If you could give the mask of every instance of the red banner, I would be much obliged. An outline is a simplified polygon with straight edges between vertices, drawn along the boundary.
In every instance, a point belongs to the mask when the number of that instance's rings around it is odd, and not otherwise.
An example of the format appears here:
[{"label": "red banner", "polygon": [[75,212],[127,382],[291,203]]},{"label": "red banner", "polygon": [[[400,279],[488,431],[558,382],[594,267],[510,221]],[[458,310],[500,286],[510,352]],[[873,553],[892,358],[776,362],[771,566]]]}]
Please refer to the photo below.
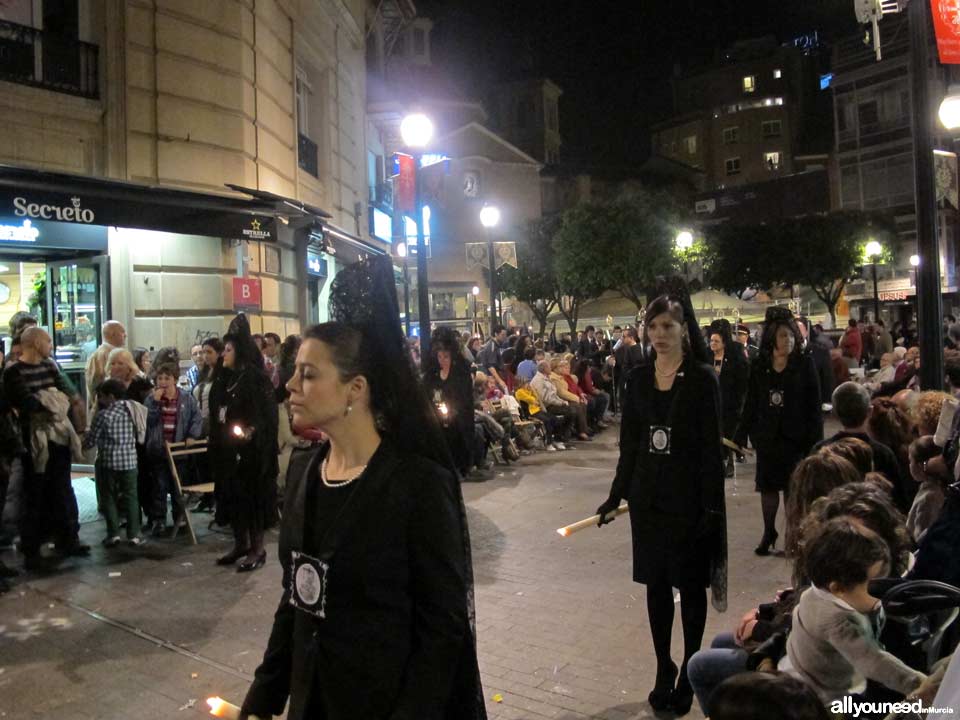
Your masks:
[{"label": "red banner", "polygon": [[415,182],[416,184],[414,158],[407,154],[397,153],[397,163],[399,171],[394,184],[394,208],[403,213],[411,214],[415,212]]},{"label": "red banner", "polygon": [[960,64],[960,0],[930,0],[933,22],[936,36],[939,59],[942,64]]},{"label": "red banner", "polygon": [[233,277],[233,299],[234,309],[239,312],[258,312],[261,308],[261,284],[260,279],[244,277]]}]

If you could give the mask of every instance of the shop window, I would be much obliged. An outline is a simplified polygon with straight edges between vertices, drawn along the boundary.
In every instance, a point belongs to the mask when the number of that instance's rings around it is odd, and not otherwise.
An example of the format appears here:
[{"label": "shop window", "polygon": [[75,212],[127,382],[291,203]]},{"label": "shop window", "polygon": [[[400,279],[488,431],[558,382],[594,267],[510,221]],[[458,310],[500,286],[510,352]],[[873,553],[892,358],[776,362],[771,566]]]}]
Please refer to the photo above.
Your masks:
[{"label": "shop window", "polygon": [[726,173],[728,176],[740,174],[741,170],[741,161],[740,157],[734,157],[725,159],[725,165]]},{"label": "shop window", "polygon": [[781,152],[766,152],[764,155],[764,162],[766,169],[772,171],[779,170],[781,167]]},{"label": "shop window", "polygon": [[742,83],[743,91],[746,93],[751,93],[755,92],[756,88],[755,80],[755,76],[749,75],[743,77]]}]

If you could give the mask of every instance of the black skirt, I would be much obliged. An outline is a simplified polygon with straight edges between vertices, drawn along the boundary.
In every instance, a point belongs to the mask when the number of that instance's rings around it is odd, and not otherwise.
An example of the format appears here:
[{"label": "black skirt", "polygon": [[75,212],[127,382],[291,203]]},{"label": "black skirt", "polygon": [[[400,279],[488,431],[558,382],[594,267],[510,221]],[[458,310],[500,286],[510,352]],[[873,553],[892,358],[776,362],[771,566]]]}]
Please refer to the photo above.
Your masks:
[{"label": "black skirt", "polygon": [[788,447],[780,447],[773,450],[764,451],[758,447],[757,452],[756,489],[759,492],[789,492],[789,482],[791,474],[798,463],[807,455],[803,449]]},{"label": "black skirt", "polygon": [[691,514],[678,515],[652,509],[635,511],[631,508],[630,513],[633,543],[634,582],[645,584],[668,582],[674,587],[710,587],[710,551],[708,540],[698,537],[698,520]]}]

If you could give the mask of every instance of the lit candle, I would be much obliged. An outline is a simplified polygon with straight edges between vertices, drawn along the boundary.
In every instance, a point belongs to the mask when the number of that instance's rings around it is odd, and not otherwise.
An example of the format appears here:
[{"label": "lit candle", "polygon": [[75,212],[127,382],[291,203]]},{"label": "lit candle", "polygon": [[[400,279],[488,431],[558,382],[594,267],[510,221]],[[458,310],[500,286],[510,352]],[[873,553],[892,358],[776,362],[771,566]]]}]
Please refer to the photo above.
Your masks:
[{"label": "lit candle", "polygon": [[238,425],[234,425],[232,428],[232,432],[235,437],[242,438],[244,435],[244,431],[242,427]]},{"label": "lit candle", "polygon": [[446,403],[440,403],[438,407],[439,411],[443,416],[447,416],[449,411],[447,406]]},{"label": "lit candle", "polygon": [[[597,524],[601,517],[597,514],[574,523],[557,529],[557,533],[563,537],[567,537],[573,533],[583,529]],[[628,511],[628,505],[625,502],[605,516],[610,519],[614,518]]]},{"label": "lit candle", "polygon": [[207,703],[210,708],[210,715],[228,720],[239,720],[240,714],[240,707],[227,702],[219,697],[207,698]]}]

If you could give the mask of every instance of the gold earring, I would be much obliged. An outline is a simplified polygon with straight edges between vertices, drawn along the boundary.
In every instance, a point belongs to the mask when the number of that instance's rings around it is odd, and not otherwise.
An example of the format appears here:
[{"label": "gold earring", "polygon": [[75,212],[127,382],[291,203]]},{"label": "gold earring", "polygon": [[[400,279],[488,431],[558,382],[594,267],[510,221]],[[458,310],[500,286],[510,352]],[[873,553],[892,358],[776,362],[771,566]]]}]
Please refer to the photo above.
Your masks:
[{"label": "gold earring", "polygon": [[346,417],[351,413],[352,409],[352,404],[348,403],[347,405],[344,413],[344,417]]}]

